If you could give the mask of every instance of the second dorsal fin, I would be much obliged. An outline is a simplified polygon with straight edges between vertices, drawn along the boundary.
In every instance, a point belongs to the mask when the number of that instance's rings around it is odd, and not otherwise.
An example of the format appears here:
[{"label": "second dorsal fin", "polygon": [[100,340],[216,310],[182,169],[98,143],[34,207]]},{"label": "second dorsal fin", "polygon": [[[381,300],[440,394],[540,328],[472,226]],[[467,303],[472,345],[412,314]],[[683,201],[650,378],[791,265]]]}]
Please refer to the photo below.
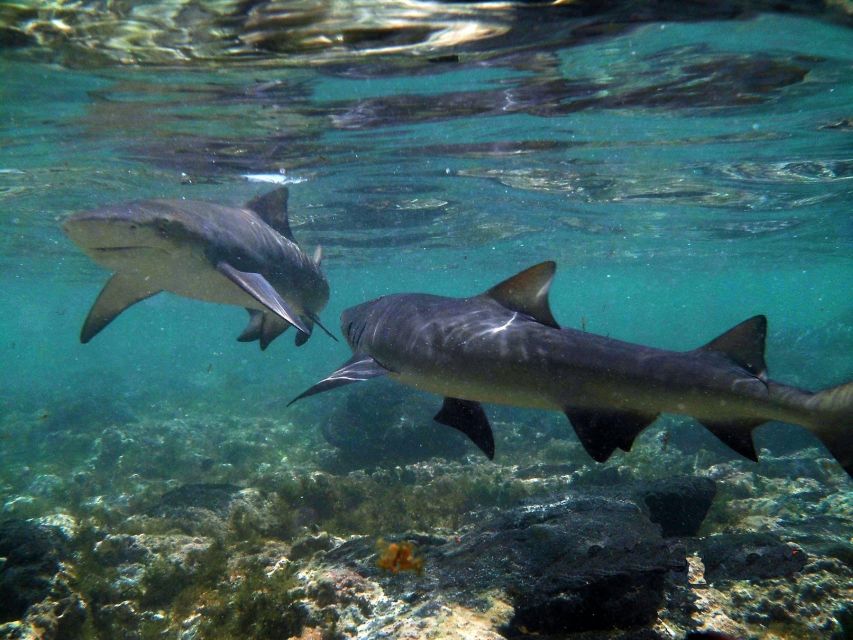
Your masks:
[{"label": "second dorsal fin", "polygon": [[754,375],[762,378],[766,377],[767,368],[764,357],[767,322],[766,317],[762,315],[757,315],[740,323],[700,348],[703,351],[713,351],[721,353]]},{"label": "second dorsal fin", "polygon": [[555,273],[556,265],[554,261],[546,261],[531,267],[505,280],[488,290],[484,295],[495,300],[508,309],[526,314],[541,323],[554,328],[560,327],[554,318],[550,309],[548,297],[549,289]]},{"label": "second dorsal fin", "polygon": [[248,209],[252,210],[268,224],[291,242],[295,242],[289,223],[288,212],[288,205],[289,191],[287,187],[281,187],[250,200],[246,205]]}]

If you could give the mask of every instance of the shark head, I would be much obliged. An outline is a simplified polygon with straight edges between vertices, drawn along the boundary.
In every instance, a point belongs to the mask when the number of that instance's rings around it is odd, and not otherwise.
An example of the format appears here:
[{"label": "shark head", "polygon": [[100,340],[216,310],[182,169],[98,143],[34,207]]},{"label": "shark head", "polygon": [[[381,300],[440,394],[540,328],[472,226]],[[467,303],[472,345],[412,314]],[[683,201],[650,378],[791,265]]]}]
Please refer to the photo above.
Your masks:
[{"label": "shark head", "polygon": [[100,209],[78,213],[68,218],[63,225],[65,233],[93,260],[106,268],[113,269],[120,265],[126,268],[129,262],[156,260],[174,252],[194,234],[184,220],[175,215],[174,209],[160,205],[155,201],[148,201],[142,206],[138,203],[104,207]]},{"label": "shark head", "polygon": [[344,310],[341,315],[341,332],[354,353],[361,352],[361,340],[367,328],[375,324],[375,316],[378,309],[387,298],[385,296],[359,304]]}]

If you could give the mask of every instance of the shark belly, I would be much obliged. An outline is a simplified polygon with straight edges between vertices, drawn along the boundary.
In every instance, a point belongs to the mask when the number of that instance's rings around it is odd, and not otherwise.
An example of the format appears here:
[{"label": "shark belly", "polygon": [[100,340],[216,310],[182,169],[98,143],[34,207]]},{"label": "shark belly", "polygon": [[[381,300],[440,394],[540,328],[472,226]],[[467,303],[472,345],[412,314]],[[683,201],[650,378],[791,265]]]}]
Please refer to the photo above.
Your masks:
[{"label": "shark belly", "polygon": [[96,251],[92,257],[104,267],[142,281],[151,289],[168,291],[181,296],[204,301],[264,310],[263,306],[254,298],[243,291],[216,269],[199,246],[188,245],[171,249],[146,247],[115,249],[104,251]]}]

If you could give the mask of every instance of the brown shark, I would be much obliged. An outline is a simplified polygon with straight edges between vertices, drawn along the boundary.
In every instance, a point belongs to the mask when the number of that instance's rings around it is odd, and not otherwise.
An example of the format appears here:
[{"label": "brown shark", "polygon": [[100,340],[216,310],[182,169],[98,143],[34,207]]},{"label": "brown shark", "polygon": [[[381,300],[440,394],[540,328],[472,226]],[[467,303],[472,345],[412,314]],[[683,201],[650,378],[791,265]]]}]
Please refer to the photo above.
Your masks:
[{"label": "brown shark", "polygon": [[81,331],[80,342],[88,342],[129,306],[164,290],[195,299],[246,307],[250,317],[249,324],[238,339],[242,341],[258,340],[262,349],[291,325],[298,330],[295,344],[302,345],[310,336],[315,323],[325,330],[317,317],[330,297],[328,283],[320,268],[321,254],[319,247],[311,258],[296,244],[289,226],[287,207],[288,190],[280,188],[251,201],[241,208],[190,200],[146,200],[113,205],[72,215],[63,224],[66,233],[94,261],[113,272],[91,309]]},{"label": "brown shark", "polygon": [[418,389],[444,396],[444,405],[434,419],[466,433],[491,459],[495,453],[492,432],[481,402],[561,411],[567,415],[585,449],[597,461],[605,461],[616,448],[629,451],[636,436],[663,412],[693,416],[732,449],[754,461],[758,458],[750,435],[753,428],[771,419],[802,425],[818,437],[849,474],[853,474],[853,382],[815,393],[768,380],[764,357],[766,318],[761,315],[748,319],[696,350],[677,352],[648,347],[558,326],[549,307],[548,294],[556,268],[554,262],[544,262],[509,278],[480,295],[461,299],[419,294],[390,295],[344,310],[341,329],[355,355],[346,364],[292,401],[350,383],[382,375]]}]

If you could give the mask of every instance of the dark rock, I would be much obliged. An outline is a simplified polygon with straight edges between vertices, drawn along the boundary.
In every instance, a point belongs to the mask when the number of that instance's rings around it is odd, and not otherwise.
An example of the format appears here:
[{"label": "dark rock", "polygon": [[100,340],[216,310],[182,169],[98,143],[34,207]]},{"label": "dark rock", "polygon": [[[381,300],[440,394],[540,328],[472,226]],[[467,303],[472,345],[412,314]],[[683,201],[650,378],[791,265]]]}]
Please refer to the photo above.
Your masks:
[{"label": "dark rock", "polygon": [[369,387],[360,388],[346,396],[345,402],[336,405],[328,418],[321,423],[321,431],[326,441],[336,449],[336,455],[330,466],[337,470],[342,470],[373,466],[379,461],[385,466],[403,465],[435,456],[454,458],[476,450],[463,435],[433,421],[432,417],[438,409],[434,399],[396,385],[384,384],[380,381]]},{"label": "dark rock", "polygon": [[30,606],[43,600],[51,594],[54,576],[59,570],[59,563],[66,553],[66,540],[57,527],[43,526],[20,520],[11,520],[0,523],[0,557],[5,557],[6,561],[0,568],[0,623],[22,618]]},{"label": "dark rock", "polygon": [[166,493],[161,497],[160,501],[146,512],[147,516],[166,520],[170,526],[188,535],[219,536],[225,535],[229,527],[229,520],[235,510],[241,488],[227,484],[188,484]]},{"label": "dark rock", "polygon": [[147,560],[151,554],[151,550],[145,546],[138,536],[125,534],[110,534],[94,545],[94,553],[99,562],[107,566],[140,562]]},{"label": "dark rock", "polygon": [[650,521],[660,525],[663,537],[696,535],[710,507],[716,493],[716,483],[710,478],[687,476],[646,482],[639,485],[634,494],[648,509]]},{"label": "dark rock", "polygon": [[300,539],[293,544],[290,555],[291,559],[295,560],[309,557],[319,551],[327,551],[331,549],[335,546],[335,541],[327,532],[322,532],[315,536],[307,536]]},{"label": "dark rock", "polygon": [[611,497],[572,495],[558,502],[525,506],[503,515],[441,549],[441,557],[434,560],[441,570],[443,586],[469,594],[472,589],[502,588],[510,595],[516,611],[506,630],[510,634],[521,628],[542,633],[576,632],[642,625],[654,620],[662,599],[666,579],[671,572],[686,573],[685,549],[664,541],[657,527],[630,501]]},{"label": "dark rock", "polygon": [[705,578],[710,583],[728,580],[758,580],[786,576],[802,570],[808,560],[807,554],[795,545],[783,542],[773,535],[766,533],[747,533],[743,534],[722,534],[709,537],[700,542],[700,552],[705,568]]},{"label": "dark rock", "polygon": [[157,517],[179,517],[185,515],[188,510],[195,509],[207,509],[222,517],[227,515],[234,496],[242,488],[229,484],[188,484],[168,492],[163,495],[158,503],[149,510],[148,514]]}]

